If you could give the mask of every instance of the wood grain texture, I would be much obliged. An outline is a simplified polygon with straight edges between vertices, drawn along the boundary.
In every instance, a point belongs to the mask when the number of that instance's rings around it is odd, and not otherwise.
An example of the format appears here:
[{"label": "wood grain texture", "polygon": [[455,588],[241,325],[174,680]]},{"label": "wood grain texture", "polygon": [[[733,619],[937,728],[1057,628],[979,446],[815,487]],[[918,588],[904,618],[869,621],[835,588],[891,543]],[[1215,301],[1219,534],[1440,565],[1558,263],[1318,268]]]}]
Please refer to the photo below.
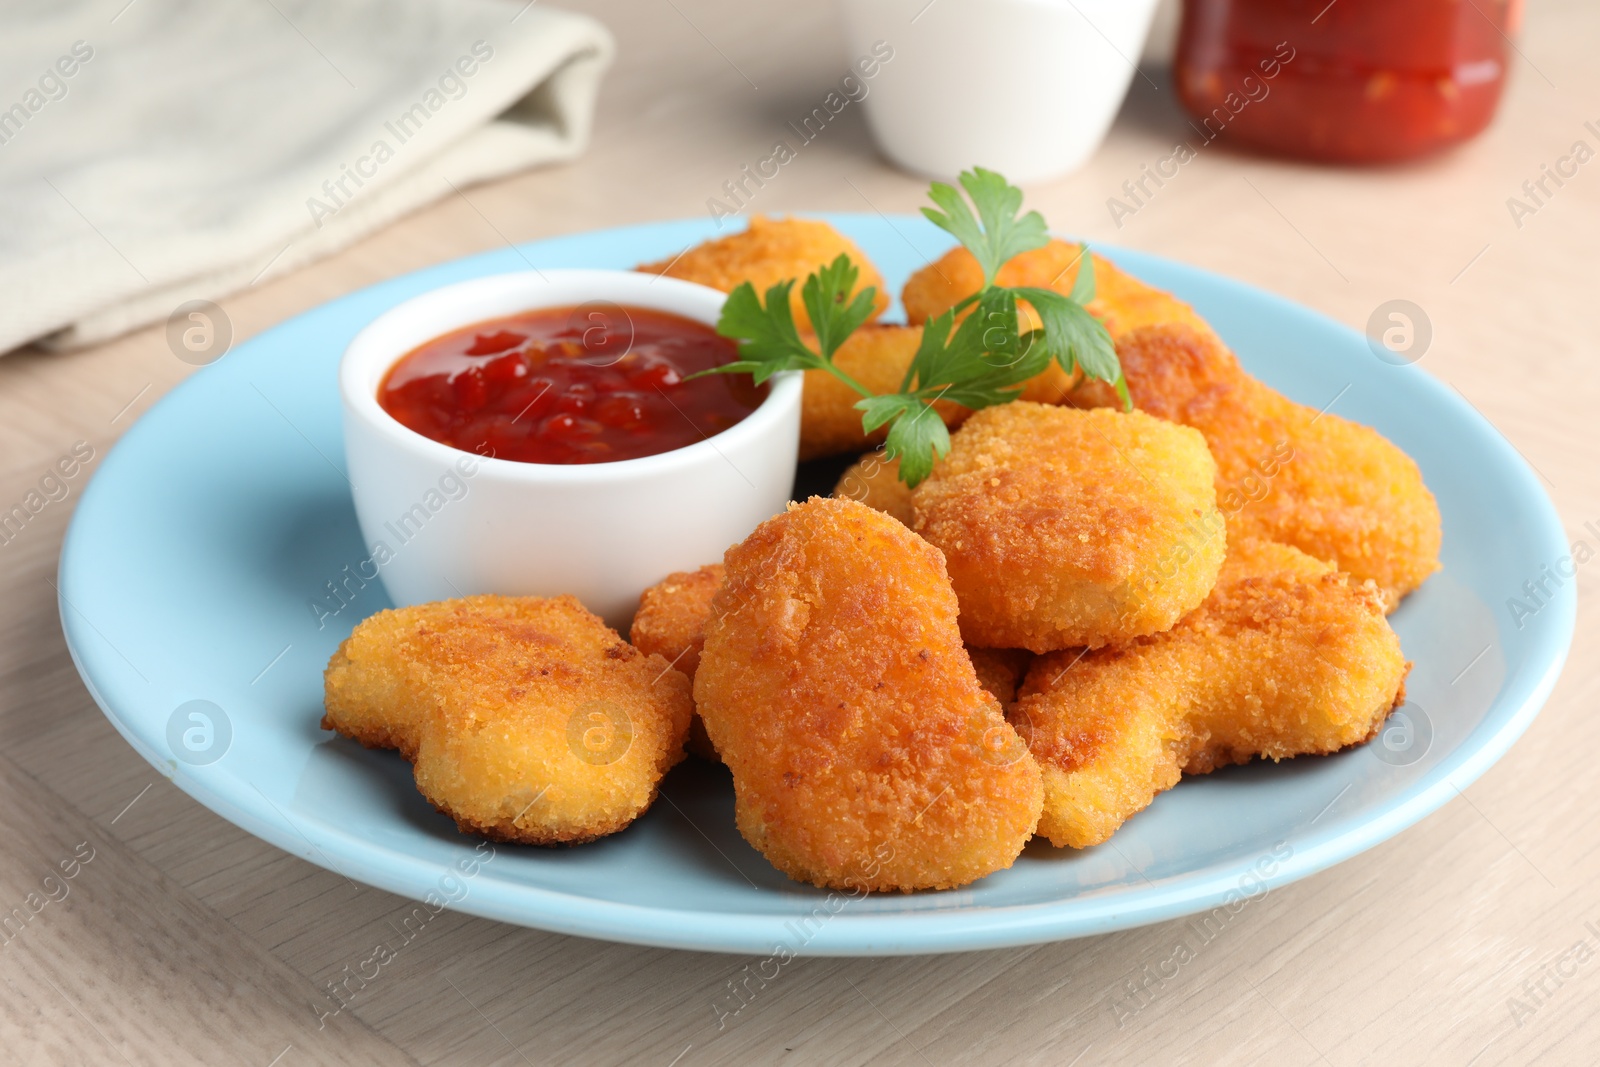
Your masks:
[{"label": "wood grain texture", "polygon": [[[122,743],[78,683],[61,638],[50,579],[81,477],[66,500],[50,504],[0,555],[0,912],[20,905],[83,843],[95,857],[0,950],[0,1061],[26,1063],[547,1063],[1021,1063],[1450,1064],[1591,1063],[1600,1044],[1600,958],[1553,983],[1519,1026],[1508,1008],[1563,950],[1600,930],[1600,783],[1587,757],[1600,747],[1600,621],[1588,603],[1600,566],[1581,569],[1578,644],[1548,707],[1510,754],[1460,798],[1400,837],[1321,875],[1271,893],[1239,912],[1133,1015],[1112,1009],[1122,988],[1189,934],[1184,921],[1062,944],[933,958],[795,961],[721,1030],[711,1005],[748,960],[581,941],[445,912],[334,1016],[326,990],[388,937],[410,903],[272,849],[190,801]],[[1500,119],[1478,141],[1439,159],[1383,170],[1315,169],[1207,148],[1137,214],[1114,224],[1105,200],[1190,132],[1168,94],[1139,78],[1106,146],[1081,173],[1028,191],[1031,203],[1063,230],[1157,252],[1262,285],[1360,328],[1379,302],[1402,296],[1425,307],[1436,332],[1422,365],[1473,401],[1544,475],[1573,536],[1600,511],[1593,414],[1600,406],[1600,364],[1593,345],[1594,265],[1600,234],[1600,168],[1588,167],[1517,228],[1504,201],[1600,120],[1600,10],[1582,0],[1534,0]],[[221,300],[240,340],[335,296],[412,269],[501,245],[594,228],[703,213],[725,179],[767,154],[787,120],[810,111],[849,62],[831,5],[596,0],[576,4],[614,27],[621,55],[604,88],[594,146],[581,161],[455,194],[333,258]],[[101,456],[147,407],[191,371],[152,328],[82,353],[18,352],[0,359],[0,507],[20,499],[57,457],[84,440]],[[859,115],[849,110],[757,195],[756,210],[914,211],[926,187],[878,159]]]}]

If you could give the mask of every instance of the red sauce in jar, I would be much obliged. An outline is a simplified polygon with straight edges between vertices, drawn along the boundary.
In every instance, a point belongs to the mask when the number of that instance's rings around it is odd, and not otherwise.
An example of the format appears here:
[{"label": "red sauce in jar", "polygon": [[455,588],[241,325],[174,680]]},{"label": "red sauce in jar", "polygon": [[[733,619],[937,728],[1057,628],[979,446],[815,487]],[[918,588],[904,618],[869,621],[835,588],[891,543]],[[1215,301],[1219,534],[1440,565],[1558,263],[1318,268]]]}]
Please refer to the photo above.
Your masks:
[{"label": "red sauce in jar", "polygon": [[576,307],[544,308],[473,325],[436,338],[407,353],[388,371],[378,390],[379,405],[403,425],[431,439],[456,448],[498,458],[544,464],[582,464],[632,459],[678,449],[723,431],[745,418],[766,398],[767,386],[756,386],[748,374],[713,375],[687,382],[688,375],[737,360],[737,346],[704,324],[661,311],[597,302]]},{"label": "red sauce in jar", "polygon": [[1505,78],[1508,33],[1514,33],[1520,0],[1219,0],[1186,0],[1176,62],[1178,94],[1206,136],[1291,156],[1329,162],[1374,163],[1419,156],[1466,139],[1483,130],[1494,114]]}]

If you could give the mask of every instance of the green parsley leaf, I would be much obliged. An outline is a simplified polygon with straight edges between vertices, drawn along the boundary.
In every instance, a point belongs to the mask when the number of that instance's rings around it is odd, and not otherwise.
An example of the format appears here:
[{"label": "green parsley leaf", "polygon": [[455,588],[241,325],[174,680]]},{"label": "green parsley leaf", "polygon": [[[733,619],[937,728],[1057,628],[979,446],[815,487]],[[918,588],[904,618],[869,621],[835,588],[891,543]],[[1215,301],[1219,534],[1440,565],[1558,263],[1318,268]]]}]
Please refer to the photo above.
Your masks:
[{"label": "green parsley leaf", "polygon": [[729,294],[722,308],[716,330],[718,334],[737,341],[741,357],[739,361],[700,373],[733,373],[747,371],[753,375],[756,383],[760,384],[779,371],[798,369],[813,365],[818,356],[803,344],[793,320],[790,305],[790,292],[794,282],[786,280],[771,286],[764,306],[750,282],[742,283]]},{"label": "green parsley leaf", "polygon": [[1132,408],[1124,377],[1110,335],[1101,322],[1093,316],[1077,301],[1051,290],[1028,287],[1013,289],[1016,296],[1032,305],[1043,323],[1044,343],[1050,355],[1068,374],[1080,367],[1086,376],[1108,382],[1114,386],[1125,408]]},{"label": "green parsley leaf", "polygon": [[1091,251],[1087,243],[1080,246],[1079,260],[1081,264],[1069,297],[1078,304],[1085,306],[1095,298],[1096,288],[1095,268]]},{"label": "green parsley leaf", "polygon": [[982,355],[978,345],[981,331],[976,323],[971,326],[966,325],[971,316],[958,329],[955,325],[953,312],[947,312],[925,323],[922,338],[902,383],[902,392],[921,393],[960,381],[966,369]]},{"label": "green parsley leaf", "polygon": [[848,336],[872,315],[876,299],[876,290],[869,286],[846,302],[855,286],[860,271],[843,252],[831,264],[808,276],[802,290],[802,299],[809,315],[823,359],[829,360]]},{"label": "green parsley leaf", "polygon": [[831,359],[841,344],[871,315],[876,299],[875,287],[867,287],[848,300],[860,272],[843,253],[833,263],[808,276],[801,293],[818,340],[819,352],[806,345],[793,319],[790,300],[793,280],[781,281],[768,289],[764,305],[749,282],[742,283],[726,297],[715,332],[738,343],[741,360],[692,374],[685,381],[709,374],[750,373],[758,385],[781,371],[827,369],[864,397],[874,394],[836,366]]},{"label": "green parsley leaf", "polygon": [[941,417],[927,404],[921,401],[914,401],[916,407],[905,409],[889,428],[885,447],[887,459],[899,461],[899,476],[906,485],[913,488],[927,478],[937,460],[948,454],[950,447],[949,433]]},{"label": "green parsley leaf", "polygon": [[1015,295],[1010,290],[991,287],[983,292],[977,308],[951,334],[954,312],[948,312],[925,323],[923,338],[901,388],[928,402],[943,399],[975,409],[1014,400],[1024,382],[1044,370],[1051,359],[1045,345],[1020,338]]},{"label": "green parsley leaf", "polygon": [[904,412],[919,404],[915,397],[904,394],[886,394],[872,397],[856,402],[855,407],[863,412],[863,431],[869,434],[886,423],[901,416]]},{"label": "green parsley leaf", "polygon": [[1018,254],[1045,246],[1049,240],[1045,219],[1035,210],[1017,218],[1023,197],[1022,190],[1009,184],[999,173],[979,167],[960,175],[958,180],[977,210],[976,218],[957,189],[945,183],[933,182],[928,195],[943,212],[925,207],[921,209],[925,217],[957,238],[975,256],[983,271],[985,287],[992,285],[995,275],[1004,264]]}]

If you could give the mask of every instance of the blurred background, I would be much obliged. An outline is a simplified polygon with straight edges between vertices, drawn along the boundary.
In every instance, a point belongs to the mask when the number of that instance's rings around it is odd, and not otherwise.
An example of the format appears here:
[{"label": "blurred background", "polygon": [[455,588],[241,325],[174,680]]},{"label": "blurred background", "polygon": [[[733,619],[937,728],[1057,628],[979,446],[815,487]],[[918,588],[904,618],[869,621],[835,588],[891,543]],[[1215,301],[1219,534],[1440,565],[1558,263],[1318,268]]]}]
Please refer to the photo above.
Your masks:
[{"label": "blurred background", "polygon": [[[1600,5],[1582,0],[1279,0],[842,0],[841,4],[711,0],[253,0],[225,5],[136,0],[11,0],[0,22],[0,507],[22,499],[69,453],[84,471],[0,549],[0,804],[0,867],[19,900],[45,856],[36,841],[96,841],[99,885],[57,911],[30,967],[0,1011],[0,1060],[113,1063],[104,1033],[129,1062],[543,1062],[519,1050],[578,1049],[597,1062],[1076,1062],[1205,1062],[1590,1063],[1600,1038],[1595,966],[1547,983],[1546,961],[1594,934],[1591,769],[1596,635],[1585,605],[1572,663],[1529,734],[1457,804],[1337,869],[1271,894],[1132,1031],[1117,1028],[1095,999],[1172,946],[1166,926],[1014,951],[907,960],[801,961],[772,1007],[725,1034],[710,1026],[698,991],[723,985],[741,961],[563,938],[447,912],[337,1041],[322,1037],[306,999],[373,944],[400,902],[274,849],[202,808],[153,771],[106,723],[74,671],[57,626],[55,563],[78,493],[123,432],[175,385],[254,336],[326,301],[409,271],[512,243],[669,218],[715,218],[731,229],[755,212],[913,213],[952,163],[1008,167],[1052,226],[1109,254],[1135,247],[1250,282],[1334,317],[1451,384],[1537,468],[1574,533],[1600,516],[1592,427],[1600,392],[1591,309],[1600,225]],[[483,1026],[437,980],[449,967],[497,1023]],[[1515,1023],[1506,1002],[1541,981],[1537,1019]],[[1391,336],[1395,302],[1405,302],[1410,329]],[[1277,1008],[1254,995],[1270,975]]]},{"label": "blurred background", "polygon": [[[82,347],[164,319],[189,300],[219,300],[313,263],[426,206],[469,215],[457,232],[510,240],[561,232],[580,217],[617,223],[703,213],[721,222],[761,211],[902,209],[921,179],[984,164],[1025,185],[1054,225],[1073,234],[1145,245],[1159,233],[1176,255],[1191,252],[1179,215],[1250,226],[1264,207],[1331,265],[1341,260],[1319,242],[1376,239],[1379,229],[1323,236],[1296,205],[1324,188],[1383,188],[1429,247],[1467,262],[1508,211],[1517,229],[1569,179],[1543,173],[1561,161],[1496,152],[1507,134],[1490,129],[1507,85],[1532,106],[1516,121],[1564,123],[1576,138],[1582,112],[1519,47],[1521,0],[864,0],[742,11],[699,0],[577,2],[562,8],[509,0],[282,1],[234,13],[182,0],[125,1],[108,19],[103,3],[31,1],[13,6],[0,50],[16,84],[0,117],[0,191],[13,206],[13,224],[0,239],[0,279],[18,299],[0,318],[0,346]],[[401,249],[378,257],[396,268],[424,263]],[[1522,199],[1466,193],[1480,179]],[[507,176],[476,206],[469,189]],[[1549,49],[1578,40],[1553,29]]]}]

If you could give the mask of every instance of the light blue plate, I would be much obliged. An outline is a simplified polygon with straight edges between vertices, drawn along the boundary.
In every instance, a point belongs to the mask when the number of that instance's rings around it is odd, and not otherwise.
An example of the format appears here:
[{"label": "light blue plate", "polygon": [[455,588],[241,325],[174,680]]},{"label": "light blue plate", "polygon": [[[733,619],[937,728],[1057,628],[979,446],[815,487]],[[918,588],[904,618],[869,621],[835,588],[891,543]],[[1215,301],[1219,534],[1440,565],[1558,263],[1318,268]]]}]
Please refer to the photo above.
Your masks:
[{"label": "light blue plate", "polygon": [[[427,289],[481,275],[537,267],[624,267],[669,256],[715,232],[707,221],[680,221],[565,237],[443,264],[336,300],[265,333],[191,376],[136,424],[109,455],[79,504],[60,561],[61,614],[69,646],[90,691],[128,743],[199,802],[273,844],[355,880],[507,922],[623,942],[758,954],[885,955],[977,949],[1083,936],[1216,908],[1321,870],[1391,837],[1448,801],[1489,767],[1528,726],[1553,686],[1573,635],[1576,600],[1570,581],[1520,626],[1506,603],[1569,551],[1555,510],[1525,462],[1466,402],[1418,368],[1381,362],[1356,331],[1249,286],[1141,253],[1102,248],[1125,269],[1192,302],[1232,344],[1250,370],[1294,399],[1376,427],[1418,460],[1444,514],[1443,568],[1392,617],[1410,659],[1409,702],[1377,743],[1336,756],[1241,767],[1186,781],[1129,822],[1109,844],[1079,853],[1032,844],[1012,868],[959,891],[832,900],[779,874],[736,833],[726,772],[690,765],[673,772],[658,803],[630,829],[596,844],[559,851],[497,845],[488,864],[457,870],[476,845],[422,800],[397,755],[366,751],[319,730],[323,665],[359,619],[389,605],[373,583],[320,629],[310,602],[365,556],[344,475],[335,367],[348,340],[383,310]],[[897,292],[909,272],[944,250],[949,240],[922,219],[843,215],[828,218],[861,244]]]}]

